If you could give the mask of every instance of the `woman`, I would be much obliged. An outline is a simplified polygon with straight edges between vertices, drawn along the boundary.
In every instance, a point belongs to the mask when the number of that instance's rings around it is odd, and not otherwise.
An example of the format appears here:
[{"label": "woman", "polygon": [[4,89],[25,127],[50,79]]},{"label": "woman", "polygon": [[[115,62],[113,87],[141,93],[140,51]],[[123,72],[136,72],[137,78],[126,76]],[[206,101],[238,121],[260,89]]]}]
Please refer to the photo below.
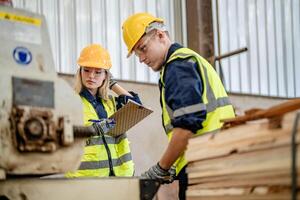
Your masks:
[{"label": "woman", "polygon": [[[92,44],[83,49],[77,62],[79,68],[76,75],[75,90],[81,97],[83,103],[84,119],[84,124],[88,126],[92,125],[92,121],[108,118],[110,116],[130,99],[138,103],[141,103],[136,93],[128,92],[118,85],[115,81],[111,81],[111,76],[109,70],[111,67],[111,62],[109,54],[106,50],[99,45],[95,44]],[[108,135],[95,136],[87,139],[86,145],[84,149],[84,154],[79,169],[74,172],[69,172],[65,175],[68,177],[96,177],[119,176],[133,176],[134,172],[134,164],[132,160],[129,144],[126,134],[125,133],[116,137],[112,137]],[[114,97],[108,96],[108,90],[109,88],[119,95],[118,97]]]}]

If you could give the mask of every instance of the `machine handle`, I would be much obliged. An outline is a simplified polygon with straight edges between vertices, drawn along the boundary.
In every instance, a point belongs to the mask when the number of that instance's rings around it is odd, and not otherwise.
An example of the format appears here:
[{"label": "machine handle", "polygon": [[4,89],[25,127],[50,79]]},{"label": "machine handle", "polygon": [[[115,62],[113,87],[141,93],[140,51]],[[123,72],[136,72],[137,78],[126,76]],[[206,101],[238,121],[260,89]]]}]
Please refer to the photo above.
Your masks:
[{"label": "machine handle", "polygon": [[92,126],[73,126],[73,129],[74,137],[80,138],[85,137],[97,136],[99,135],[96,129],[91,125]]}]

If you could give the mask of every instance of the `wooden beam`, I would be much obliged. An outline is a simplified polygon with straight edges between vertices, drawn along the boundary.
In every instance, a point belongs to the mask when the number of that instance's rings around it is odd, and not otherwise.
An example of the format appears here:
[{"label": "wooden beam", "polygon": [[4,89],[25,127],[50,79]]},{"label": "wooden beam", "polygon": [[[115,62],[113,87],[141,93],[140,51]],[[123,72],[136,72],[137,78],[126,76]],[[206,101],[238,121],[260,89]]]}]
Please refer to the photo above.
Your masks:
[{"label": "wooden beam", "polygon": [[[243,174],[230,175],[220,176],[207,177],[197,178],[189,178],[189,184],[192,187],[203,189],[204,188],[213,188],[234,187],[243,186],[241,187],[250,186],[275,186],[273,185],[290,186],[291,184],[291,179],[290,174],[291,174],[289,170],[285,170],[281,171],[276,171],[276,173],[269,171],[258,172]],[[300,180],[298,180],[298,184],[300,185]]]},{"label": "wooden beam", "polygon": [[[189,178],[197,178],[213,176],[234,175],[234,174],[249,173],[268,171],[276,173],[278,171],[290,171],[291,167],[291,150],[289,146],[285,147],[273,148],[269,149],[232,155],[225,157],[216,158],[198,162],[189,163],[187,169],[188,174]],[[300,150],[298,147],[297,154],[297,163],[298,169],[300,166]]]},{"label": "wooden beam", "polygon": [[[198,161],[229,155],[233,153],[240,153],[260,150],[278,147],[290,144],[290,139],[291,135],[292,127],[295,117],[295,113],[292,113],[285,116],[283,120],[284,123],[281,129],[275,129],[271,131],[267,128],[268,124],[267,121],[260,121],[256,123],[252,123],[242,126],[233,127],[233,128],[221,131],[221,132],[214,135],[206,135],[193,138],[189,140],[188,149],[186,152],[186,158],[189,162]],[[300,134],[297,134],[296,142],[300,144]]]}]

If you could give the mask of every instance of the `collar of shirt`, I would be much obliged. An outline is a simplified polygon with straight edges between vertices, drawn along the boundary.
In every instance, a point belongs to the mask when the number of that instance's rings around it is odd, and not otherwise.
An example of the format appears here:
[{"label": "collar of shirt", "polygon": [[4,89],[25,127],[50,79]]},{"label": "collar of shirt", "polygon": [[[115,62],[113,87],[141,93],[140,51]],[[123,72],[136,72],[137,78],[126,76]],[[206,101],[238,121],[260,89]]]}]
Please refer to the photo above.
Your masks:
[{"label": "collar of shirt", "polygon": [[95,103],[97,103],[97,101],[96,97],[91,94],[88,90],[89,89],[83,88],[82,89],[80,93],[80,96],[84,97],[86,99],[94,106]]},{"label": "collar of shirt", "polygon": [[[177,43],[173,43],[170,47],[168,51],[167,55],[165,59],[165,63],[164,61],[163,65],[164,67],[166,63],[169,58],[177,49],[182,48],[183,48],[183,46]],[[158,83],[160,87],[161,85],[161,81],[159,78]]]},{"label": "collar of shirt", "polygon": [[88,90],[89,89],[83,88],[80,93],[80,97],[81,96],[88,100],[92,105],[96,111],[97,114],[100,119],[103,118],[107,118],[107,112],[105,110],[100,97],[96,97],[91,94]]},{"label": "collar of shirt", "polygon": [[182,48],[183,48],[183,46],[177,43],[173,43],[170,47],[167,54],[165,61],[163,65],[165,65],[165,64],[169,58],[177,49]]}]

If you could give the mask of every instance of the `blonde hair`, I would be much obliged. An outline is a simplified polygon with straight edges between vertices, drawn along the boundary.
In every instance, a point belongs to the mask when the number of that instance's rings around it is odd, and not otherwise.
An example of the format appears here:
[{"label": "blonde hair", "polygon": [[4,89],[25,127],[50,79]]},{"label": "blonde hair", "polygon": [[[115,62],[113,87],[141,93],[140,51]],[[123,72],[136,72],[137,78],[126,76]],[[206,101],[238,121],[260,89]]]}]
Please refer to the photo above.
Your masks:
[{"label": "blonde hair", "polygon": [[[98,88],[98,92],[97,93],[99,97],[106,101],[109,99],[108,92],[110,79],[111,75],[109,71],[110,70],[105,70],[106,74],[106,76],[105,80],[104,80],[102,85]],[[74,90],[76,91],[79,95],[83,87],[82,79],[81,75],[81,71],[82,67],[79,67],[76,73],[75,77]]]}]

